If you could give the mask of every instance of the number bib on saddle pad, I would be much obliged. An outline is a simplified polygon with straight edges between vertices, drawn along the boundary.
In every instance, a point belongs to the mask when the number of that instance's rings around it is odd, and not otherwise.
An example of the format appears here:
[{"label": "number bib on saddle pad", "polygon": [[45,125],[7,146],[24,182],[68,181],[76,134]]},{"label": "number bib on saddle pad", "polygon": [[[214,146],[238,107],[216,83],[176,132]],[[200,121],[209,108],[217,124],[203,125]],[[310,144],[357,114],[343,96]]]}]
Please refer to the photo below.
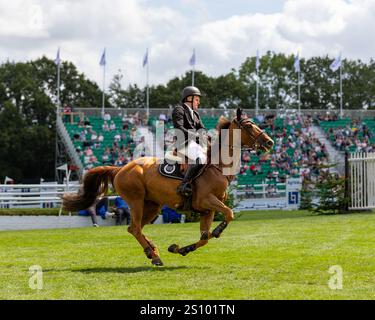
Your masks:
[{"label": "number bib on saddle pad", "polygon": [[182,180],[184,176],[184,173],[181,172],[180,164],[176,163],[172,164],[170,164],[167,162],[164,163],[159,165],[159,173],[163,176],[169,178],[180,180]]},{"label": "number bib on saddle pad", "polygon": [[[165,177],[179,180],[183,180],[184,174],[184,173],[181,169],[181,164],[177,163],[173,163],[171,164],[166,161],[162,164],[160,164],[158,170],[161,175]],[[198,178],[198,177],[202,175],[207,165],[205,165],[192,180],[194,180]]]}]

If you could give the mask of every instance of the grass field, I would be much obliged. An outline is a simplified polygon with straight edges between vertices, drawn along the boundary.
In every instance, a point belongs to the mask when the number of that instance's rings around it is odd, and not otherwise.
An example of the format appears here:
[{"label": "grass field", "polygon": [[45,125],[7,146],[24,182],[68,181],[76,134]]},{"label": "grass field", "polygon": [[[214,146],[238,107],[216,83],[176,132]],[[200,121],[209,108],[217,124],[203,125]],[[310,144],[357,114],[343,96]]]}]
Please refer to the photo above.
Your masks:
[{"label": "grass field", "polygon": [[[184,257],[167,253],[169,244],[189,245],[199,238],[199,224],[148,225],[144,231],[159,247],[165,266],[160,268],[152,267],[135,239],[127,233],[125,227],[115,227],[33,231],[0,232],[0,299],[236,299],[375,299],[375,213],[332,216],[316,216],[303,211],[281,212],[247,212],[229,226],[220,239],[214,239],[205,247]],[[42,266],[44,289],[37,291],[29,289],[29,268],[32,264]],[[343,268],[343,290],[331,290],[327,284],[331,276],[328,271],[334,264]]]}]

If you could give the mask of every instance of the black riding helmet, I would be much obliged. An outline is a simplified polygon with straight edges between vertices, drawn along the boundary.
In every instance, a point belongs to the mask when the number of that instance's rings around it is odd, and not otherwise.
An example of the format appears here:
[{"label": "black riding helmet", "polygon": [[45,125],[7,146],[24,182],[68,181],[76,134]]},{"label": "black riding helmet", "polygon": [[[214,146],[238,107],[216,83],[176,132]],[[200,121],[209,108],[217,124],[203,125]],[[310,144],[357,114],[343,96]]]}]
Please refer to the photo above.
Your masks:
[{"label": "black riding helmet", "polygon": [[196,87],[192,86],[188,86],[184,88],[182,92],[182,102],[185,102],[185,99],[190,96],[201,96],[201,94],[200,90]]}]

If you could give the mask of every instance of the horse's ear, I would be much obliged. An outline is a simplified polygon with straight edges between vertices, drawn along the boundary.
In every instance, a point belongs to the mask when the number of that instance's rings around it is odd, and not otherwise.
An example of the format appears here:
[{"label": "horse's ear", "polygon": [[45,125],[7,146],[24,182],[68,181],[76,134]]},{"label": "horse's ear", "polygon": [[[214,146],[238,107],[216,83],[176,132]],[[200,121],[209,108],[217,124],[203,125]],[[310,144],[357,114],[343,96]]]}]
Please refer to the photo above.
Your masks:
[{"label": "horse's ear", "polygon": [[239,108],[237,108],[237,121],[241,121],[242,115],[242,110]]}]

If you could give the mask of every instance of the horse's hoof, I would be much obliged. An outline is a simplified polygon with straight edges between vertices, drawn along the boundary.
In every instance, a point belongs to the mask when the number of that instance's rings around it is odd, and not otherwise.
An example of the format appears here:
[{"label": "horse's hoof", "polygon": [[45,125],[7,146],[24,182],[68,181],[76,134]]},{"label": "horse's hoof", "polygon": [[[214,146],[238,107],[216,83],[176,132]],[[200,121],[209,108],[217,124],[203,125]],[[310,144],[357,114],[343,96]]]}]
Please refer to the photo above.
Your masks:
[{"label": "horse's hoof", "polygon": [[169,252],[174,253],[179,253],[178,250],[179,250],[179,246],[176,244],[172,244],[174,245],[171,245],[168,249]]},{"label": "horse's hoof", "polygon": [[182,255],[182,256],[186,256],[189,252],[188,252],[184,250],[180,249],[179,251],[178,249],[178,253]]},{"label": "horse's hoof", "polygon": [[158,266],[159,267],[164,265],[160,258],[159,258],[152,260],[152,264],[155,266]]}]

